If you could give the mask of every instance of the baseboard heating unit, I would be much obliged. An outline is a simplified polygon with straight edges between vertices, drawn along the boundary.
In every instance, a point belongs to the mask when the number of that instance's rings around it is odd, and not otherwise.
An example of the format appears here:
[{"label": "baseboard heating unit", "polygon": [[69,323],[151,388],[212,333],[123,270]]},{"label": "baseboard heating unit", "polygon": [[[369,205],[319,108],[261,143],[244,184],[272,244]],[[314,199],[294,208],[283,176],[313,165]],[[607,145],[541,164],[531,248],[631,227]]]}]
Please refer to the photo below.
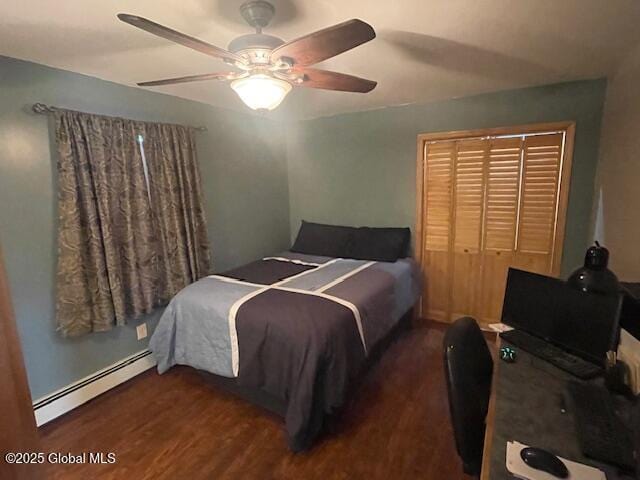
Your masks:
[{"label": "baseboard heating unit", "polygon": [[149,350],[143,350],[73,383],[63,388],[36,400],[33,405],[37,425],[41,426],[98,396],[103,393],[119,385],[156,365],[155,359]]}]

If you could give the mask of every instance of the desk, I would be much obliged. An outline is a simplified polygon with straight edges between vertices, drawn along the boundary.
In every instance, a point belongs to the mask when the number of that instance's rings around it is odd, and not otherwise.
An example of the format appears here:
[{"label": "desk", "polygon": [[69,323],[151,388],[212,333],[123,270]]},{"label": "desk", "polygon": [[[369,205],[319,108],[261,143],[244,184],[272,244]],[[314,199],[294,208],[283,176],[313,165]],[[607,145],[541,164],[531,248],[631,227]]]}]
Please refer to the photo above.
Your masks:
[{"label": "desk", "polygon": [[561,413],[566,382],[575,378],[548,363],[514,347],[517,351],[517,359],[515,363],[509,364],[500,360],[495,363],[493,384],[486,431],[481,480],[510,480],[514,478],[507,471],[505,463],[507,441],[516,440],[528,445],[541,447],[567,459],[595,466],[606,472],[607,480],[634,480],[634,477],[620,474],[615,467],[609,467],[587,459],[581,454],[576,436],[573,415],[567,408],[567,413]]}]

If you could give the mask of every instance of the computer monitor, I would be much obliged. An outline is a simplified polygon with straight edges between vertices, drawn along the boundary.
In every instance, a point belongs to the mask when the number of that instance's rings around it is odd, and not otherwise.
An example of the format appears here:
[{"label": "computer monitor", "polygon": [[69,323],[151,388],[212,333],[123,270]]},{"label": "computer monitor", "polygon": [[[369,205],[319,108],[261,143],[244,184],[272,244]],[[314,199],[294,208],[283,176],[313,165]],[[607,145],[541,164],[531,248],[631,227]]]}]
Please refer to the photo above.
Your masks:
[{"label": "computer monitor", "polygon": [[502,313],[502,322],[540,338],[584,359],[600,365],[604,364],[607,351],[617,349],[619,334],[619,320],[622,303],[622,295],[605,295],[581,292],[570,287],[562,280],[517,269],[509,268]]}]

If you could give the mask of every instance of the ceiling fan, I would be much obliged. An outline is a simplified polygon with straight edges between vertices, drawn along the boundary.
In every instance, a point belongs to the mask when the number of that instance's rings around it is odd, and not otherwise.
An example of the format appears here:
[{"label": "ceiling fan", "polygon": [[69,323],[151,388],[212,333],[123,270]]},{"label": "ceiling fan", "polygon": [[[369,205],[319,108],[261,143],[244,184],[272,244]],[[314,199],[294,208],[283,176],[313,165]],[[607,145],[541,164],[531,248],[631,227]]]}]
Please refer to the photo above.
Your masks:
[{"label": "ceiling fan", "polygon": [[230,72],[202,74],[137,83],[141,86],[154,86],[215,79],[231,82],[231,87],[249,108],[272,110],[278,106],[294,86],[350,92],[366,93],[374,88],[377,82],[341,73],[310,67],[315,64],[351,49],[375,38],[376,34],[370,25],[358,19],[354,19],[323,29],[288,42],[274,36],[261,33],[275,15],[275,7],[265,0],[251,0],[241,5],[240,10],[242,16],[248,24],[255,28],[256,32],[240,36],[232,40],[226,50],[141,17],[122,13],[117,15],[120,20],[150,33],[219,59],[237,69]]}]

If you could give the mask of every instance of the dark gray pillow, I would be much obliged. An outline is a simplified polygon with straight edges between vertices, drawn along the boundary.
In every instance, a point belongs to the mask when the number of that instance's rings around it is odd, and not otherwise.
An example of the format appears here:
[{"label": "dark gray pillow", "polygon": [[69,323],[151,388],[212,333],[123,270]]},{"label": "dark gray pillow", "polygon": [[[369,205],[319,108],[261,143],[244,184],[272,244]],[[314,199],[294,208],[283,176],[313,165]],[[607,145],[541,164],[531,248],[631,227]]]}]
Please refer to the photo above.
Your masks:
[{"label": "dark gray pillow", "polygon": [[409,249],[411,233],[409,228],[383,228],[361,227],[354,231],[347,257],[355,259],[394,262],[400,258],[406,257]]},{"label": "dark gray pillow", "polygon": [[352,227],[329,225],[303,221],[294,244],[291,248],[292,252],[314,255],[337,257],[344,257],[348,256],[351,237],[355,229]]},{"label": "dark gray pillow", "polygon": [[337,226],[307,222],[303,220],[296,240],[291,249],[292,252],[314,255],[378,261],[394,262],[399,258],[407,257],[410,242],[411,233],[409,228],[385,228]]}]

